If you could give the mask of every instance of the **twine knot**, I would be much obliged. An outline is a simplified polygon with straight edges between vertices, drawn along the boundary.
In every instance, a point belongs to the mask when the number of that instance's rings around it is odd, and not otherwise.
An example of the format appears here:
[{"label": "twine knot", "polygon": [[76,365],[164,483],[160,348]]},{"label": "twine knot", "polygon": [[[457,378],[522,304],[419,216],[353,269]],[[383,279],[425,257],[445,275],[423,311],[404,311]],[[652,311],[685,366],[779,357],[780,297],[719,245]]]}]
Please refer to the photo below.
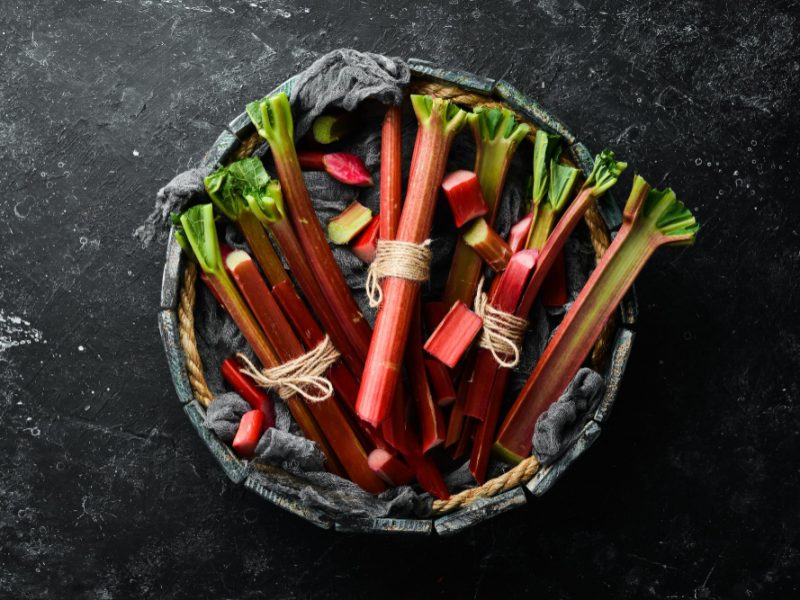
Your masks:
[{"label": "twine knot", "polygon": [[520,347],[528,326],[528,321],[511,313],[507,313],[497,309],[489,304],[487,296],[482,290],[483,284],[483,278],[481,278],[475,300],[475,311],[483,320],[483,325],[479,342],[479,347],[489,350],[498,364],[505,368],[512,368],[518,365],[520,358]]},{"label": "twine knot", "polygon": [[375,258],[369,267],[365,287],[370,306],[374,308],[379,306],[383,298],[383,292],[381,287],[380,280],[385,277],[395,277],[417,282],[423,282],[428,280],[430,273],[430,264],[432,257],[432,253],[429,247],[432,240],[429,239],[420,244],[394,240],[378,240]]},{"label": "twine knot", "polygon": [[287,400],[295,395],[299,395],[309,402],[319,402],[332,398],[334,390],[331,382],[323,375],[339,359],[340,355],[327,335],[314,349],[298,357],[272,368],[265,368],[260,370],[242,353],[237,354],[245,366],[241,371],[253,378],[257,385],[266,389],[276,390],[281,399]]}]

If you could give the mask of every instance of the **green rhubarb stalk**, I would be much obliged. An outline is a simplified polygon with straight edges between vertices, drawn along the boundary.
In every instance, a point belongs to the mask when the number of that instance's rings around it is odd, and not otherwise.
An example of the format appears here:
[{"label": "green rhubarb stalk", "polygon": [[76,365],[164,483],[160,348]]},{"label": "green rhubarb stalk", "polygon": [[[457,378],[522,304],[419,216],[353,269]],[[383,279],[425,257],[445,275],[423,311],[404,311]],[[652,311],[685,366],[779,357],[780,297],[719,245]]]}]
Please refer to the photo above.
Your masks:
[{"label": "green rhubarb stalk", "polygon": [[[475,168],[483,196],[489,210],[485,218],[490,227],[494,225],[503,188],[511,160],[519,144],[532,131],[528,125],[517,121],[514,113],[507,109],[489,108],[477,108],[467,117],[476,143],[476,155]],[[459,237],[455,249],[443,299],[447,307],[458,301],[470,304],[474,298],[483,265],[480,256]]]},{"label": "green rhubarb stalk", "polygon": [[548,192],[546,198],[534,199],[535,212],[526,247],[533,250],[541,250],[552,230],[558,217],[565,207],[567,202],[571,195],[579,174],[578,169],[559,163],[555,156],[550,162],[548,180]]},{"label": "green rhubarb stalk", "polygon": [[618,233],[548,344],[502,425],[494,449],[500,457],[510,462],[518,462],[530,453],[533,433],[538,419],[559,397],[588,355],[607,321],[655,250],[664,245],[687,245],[693,243],[699,227],[692,213],[678,200],[672,190],[652,190],[645,180],[637,175],[624,210],[623,223]]},{"label": "green rhubarb stalk", "polygon": [[324,232],[313,207],[300,167],[293,139],[293,120],[288,99],[284,92],[247,105],[247,112],[260,135],[266,139],[270,147],[293,228],[302,245],[305,255],[325,298],[337,316],[359,358],[363,360],[368,353],[371,336],[371,329],[355,301],[329,246]]}]

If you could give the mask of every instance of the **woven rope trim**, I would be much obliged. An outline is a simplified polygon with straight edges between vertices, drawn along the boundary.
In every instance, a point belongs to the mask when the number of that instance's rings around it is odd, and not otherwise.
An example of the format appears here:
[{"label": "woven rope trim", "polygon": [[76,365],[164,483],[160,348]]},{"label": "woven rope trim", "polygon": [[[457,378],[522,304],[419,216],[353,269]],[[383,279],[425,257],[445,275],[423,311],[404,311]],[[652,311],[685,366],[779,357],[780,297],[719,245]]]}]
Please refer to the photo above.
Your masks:
[{"label": "woven rope trim", "polygon": [[[189,380],[197,400],[206,407],[213,397],[205,380],[194,333],[194,318],[193,311],[195,299],[196,269],[192,263],[187,263],[180,292],[179,323],[181,345],[185,353]],[[453,495],[447,500],[434,500],[432,509],[433,515],[442,515],[470,505],[481,498],[488,498],[528,482],[539,470],[540,464],[536,456],[530,456],[502,475],[488,481],[482,485]],[[477,106],[510,108],[505,104],[477,94],[465,92],[457,87],[421,80],[413,80],[411,87],[412,92],[447,98],[466,106]],[[596,260],[600,260],[610,243],[610,236],[596,205],[592,204],[584,217],[595,252]],[[613,342],[617,319],[616,313],[607,322],[592,352],[592,364],[596,370],[601,370]],[[235,160],[248,156],[260,145],[259,134],[255,133],[244,141],[234,154]],[[535,137],[536,126],[517,113],[519,119],[532,127],[531,138]]]}]

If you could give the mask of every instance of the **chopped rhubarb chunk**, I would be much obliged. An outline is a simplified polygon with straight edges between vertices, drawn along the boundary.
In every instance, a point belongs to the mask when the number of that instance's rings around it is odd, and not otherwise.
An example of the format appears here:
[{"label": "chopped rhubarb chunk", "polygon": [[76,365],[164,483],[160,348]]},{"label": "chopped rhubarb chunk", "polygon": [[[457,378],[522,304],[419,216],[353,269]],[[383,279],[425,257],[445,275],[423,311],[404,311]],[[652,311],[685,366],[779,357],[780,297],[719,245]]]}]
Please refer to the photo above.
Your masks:
[{"label": "chopped rhubarb chunk", "polygon": [[456,302],[430,337],[424,347],[427,352],[451,368],[455,367],[479,332],[483,322],[482,318],[469,309],[464,303]]},{"label": "chopped rhubarb chunk", "polygon": [[487,214],[488,209],[482,194],[477,175],[473,172],[465,170],[460,170],[448,174],[441,183],[450,206],[456,226],[460,227],[473,219]]}]

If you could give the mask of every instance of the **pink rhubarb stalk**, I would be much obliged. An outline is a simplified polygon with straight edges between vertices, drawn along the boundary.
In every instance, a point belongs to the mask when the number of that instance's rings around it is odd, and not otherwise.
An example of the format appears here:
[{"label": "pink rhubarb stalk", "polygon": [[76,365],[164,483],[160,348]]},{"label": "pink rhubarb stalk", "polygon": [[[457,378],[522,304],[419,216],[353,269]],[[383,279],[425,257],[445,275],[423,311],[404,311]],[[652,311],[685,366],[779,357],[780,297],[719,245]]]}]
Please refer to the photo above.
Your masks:
[{"label": "pink rhubarb stalk", "polygon": [[264,424],[265,418],[264,413],[260,410],[252,410],[245,413],[241,419],[233,441],[232,446],[238,455],[244,458],[251,458],[257,445],[262,433],[265,429]]},{"label": "pink rhubarb stalk", "polygon": [[655,250],[664,245],[685,245],[693,243],[698,227],[696,220],[671,190],[652,190],[643,178],[636,175],[631,193],[625,207],[621,228],[548,344],[501,426],[495,446],[496,453],[504,460],[517,463],[530,453],[533,433],[539,416],[560,396],[586,358],[605,324]]},{"label": "pink rhubarb stalk", "polygon": [[[411,101],[419,121],[418,138],[415,151],[417,157],[409,177],[407,192],[397,233],[397,240],[419,244],[425,241],[430,232],[437,194],[453,139],[466,123],[466,114],[455,105],[443,99],[412,95]],[[382,280],[383,300],[377,316],[359,392],[357,411],[361,418],[374,425],[383,421],[388,414],[398,386],[405,347],[412,315],[411,310],[419,300],[420,283],[388,276]]]},{"label": "pink rhubarb stalk", "polygon": [[380,213],[382,217],[380,228],[380,239],[395,240],[401,212],[402,196],[402,153],[401,149],[402,139],[402,112],[400,106],[391,105],[387,109],[383,122],[381,140],[380,193]]},{"label": "pink rhubarb stalk", "polygon": [[264,430],[275,425],[275,414],[273,401],[265,391],[257,386],[249,376],[242,372],[244,366],[237,358],[232,356],[225,359],[221,366],[221,374],[223,378],[231,387],[237,393],[255,409],[262,410],[265,414],[265,421]]}]

